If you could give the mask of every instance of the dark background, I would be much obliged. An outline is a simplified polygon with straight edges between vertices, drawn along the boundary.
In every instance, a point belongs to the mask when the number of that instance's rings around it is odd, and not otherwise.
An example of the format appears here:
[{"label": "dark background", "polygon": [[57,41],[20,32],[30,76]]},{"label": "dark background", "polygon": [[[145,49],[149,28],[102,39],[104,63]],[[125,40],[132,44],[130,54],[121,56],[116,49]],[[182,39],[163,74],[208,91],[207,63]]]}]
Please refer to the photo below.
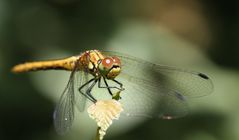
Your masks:
[{"label": "dark background", "polygon": [[[239,73],[239,40],[238,36],[239,26],[238,4],[232,0],[223,1],[191,0],[151,0],[147,1],[139,0],[108,1],[64,0],[27,0],[23,1],[13,0],[0,0],[0,140],[19,140],[84,139],[80,131],[74,131],[63,137],[59,136],[53,131],[52,114],[58,95],[54,99],[44,91],[55,90],[60,91],[64,88],[55,83],[51,85],[42,86],[48,79],[43,77],[45,73],[36,73],[16,75],[10,72],[12,66],[18,63],[33,60],[64,57],[77,54],[83,51],[91,49],[110,50],[120,51],[157,62],[162,62],[204,71],[212,77],[215,88],[213,94],[203,98],[198,99],[192,108],[192,113],[187,117],[169,121],[156,119],[145,121],[126,131],[116,130],[105,139],[129,139],[192,140],[239,140],[239,112],[237,108],[239,97],[238,93]],[[50,79],[58,80],[58,76],[51,77],[51,73],[46,72]],[[67,82],[66,76],[62,84]]]}]

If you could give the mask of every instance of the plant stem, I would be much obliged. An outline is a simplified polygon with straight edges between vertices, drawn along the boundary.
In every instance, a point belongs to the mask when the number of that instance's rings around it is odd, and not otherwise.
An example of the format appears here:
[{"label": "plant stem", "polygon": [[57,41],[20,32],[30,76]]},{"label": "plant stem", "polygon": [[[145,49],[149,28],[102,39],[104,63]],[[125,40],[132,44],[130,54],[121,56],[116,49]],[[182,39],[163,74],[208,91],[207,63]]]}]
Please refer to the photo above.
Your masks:
[{"label": "plant stem", "polygon": [[100,134],[99,133],[100,127],[97,127],[97,131],[95,140],[100,140]]}]

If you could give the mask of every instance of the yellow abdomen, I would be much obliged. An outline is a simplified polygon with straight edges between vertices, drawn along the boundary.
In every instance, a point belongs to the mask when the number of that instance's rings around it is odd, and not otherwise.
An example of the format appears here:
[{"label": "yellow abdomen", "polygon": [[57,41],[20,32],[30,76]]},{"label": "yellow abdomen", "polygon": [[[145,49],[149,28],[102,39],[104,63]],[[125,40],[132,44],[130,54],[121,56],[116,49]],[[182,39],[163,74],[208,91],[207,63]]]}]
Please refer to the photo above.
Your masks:
[{"label": "yellow abdomen", "polygon": [[56,60],[43,61],[31,62],[29,62],[17,65],[12,68],[12,72],[17,73],[32,71],[43,70],[58,69],[63,70],[67,70],[72,71],[75,67],[76,62],[78,61],[79,57],[73,56],[68,58]]}]

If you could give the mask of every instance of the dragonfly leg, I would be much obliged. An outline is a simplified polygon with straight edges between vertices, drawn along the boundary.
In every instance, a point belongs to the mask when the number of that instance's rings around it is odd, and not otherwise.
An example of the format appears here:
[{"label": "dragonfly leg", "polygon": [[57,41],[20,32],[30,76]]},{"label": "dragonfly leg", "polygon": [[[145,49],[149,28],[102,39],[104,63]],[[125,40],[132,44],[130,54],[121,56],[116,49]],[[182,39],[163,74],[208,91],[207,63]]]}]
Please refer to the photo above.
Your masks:
[{"label": "dragonfly leg", "polygon": [[92,99],[93,99],[94,104],[97,100],[92,96],[91,91],[95,85],[97,83],[98,79],[94,79],[93,84],[87,89],[86,94]]},{"label": "dragonfly leg", "polygon": [[99,81],[98,84],[98,88],[107,88],[108,91],[110,95],[113,95],[111,89],[113,88],[117,89],[121,91],[122,89],[115,86],[109,86],[105,78],[103,78],[104,80],[104,82],[106,86],[102,86],[101,83],[101,78],[97,81]]},{"label": "dragonfly leg", "polygon": [[113,96],[112,91],[111,92],[109,85],[108,87],[108,83],[104,83],[106,84],[106,87],[102,86],[101,83],[101,78],[99,78],[98,87],[99,88],[107,88],[108,91],[111,96]]},{"label": "dragonfly leg", "polygon": [[100,87],[103,88],[111,88],[109,89],[114,88],[120,90],[121,90],[121,88],[114,86],[109,86],[105,78],[103,78],[104,82],[106,85],[106,87]]},{"label": "dragonfly leg", "polygon": [[[108,84],[105,78],[103,78],[106,85],[106,87],[108,90],[111,96],[113,96],[112,92],[111,92],[110,88],[115,88],[119,90],[120,91],[122,91],[122,87],[120,88],[113,86],[115,87],[112,87],[108,86]],[[118,98],[121,99],[121,98],[122,97]]]},{"label": "dragonfly leg", "polygon": [[120,85],[120,90],[123,91],[124,90],[123,85],[122,83],[114,79],[112,80],[119,85]]},{"label": "dragonfly leg", "polygon": [[[96,79],[94,78],[90,80],[84,84],[78,89],[80,93],[88,99],[93,102],[96,102],[96,99],[91,97],[93,95],[90,96],[82,91],[82,89]],[[92,88],[93,88],[93,87],[92,86]],[[88,92],[88,89],[87,90]]]}]

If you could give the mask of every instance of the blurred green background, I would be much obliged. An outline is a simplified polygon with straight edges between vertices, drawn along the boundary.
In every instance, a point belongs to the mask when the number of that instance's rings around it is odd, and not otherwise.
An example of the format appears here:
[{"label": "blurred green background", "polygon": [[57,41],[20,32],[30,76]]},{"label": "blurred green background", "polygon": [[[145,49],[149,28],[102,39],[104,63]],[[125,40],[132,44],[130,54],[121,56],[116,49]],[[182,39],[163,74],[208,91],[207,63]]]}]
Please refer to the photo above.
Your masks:
[{"label": "blurred green background", "polygon": [[76,119],[71,132],[64,136],[57,135],[54,130],[52,120],[52,114],[56,103],[68,79],[69,73],[56,71],[29,73],[18,75],[10,73],[11,67],[18,63],[36,60],[60,58],[78,54],[83,51],[91,49],[112,50],[127,53],[153,62],[176,66],[206,73],[211,77],[214,83],[214,92],[208,96],[190,101],[190,114],[186,117],[169,121],[156,119],[141,121],[136,121],[132,124],[115,122],[109,131],[105,139],[110,140],[130,140],[135,139],[142,140],[146,139],[171,140],[239,140],[239,134],[239,70],[239,37],[239,13],[236,1],[230,0],[209,1],[205,0],[136,0],[108,1],[104,0],[98,1],[74,0],[26,0],[22,1],[16,0],[0,0],[0,140],[70,140],[93,139],[95,132],[95,124],[88,118],[86,113],[77,114]]}]

